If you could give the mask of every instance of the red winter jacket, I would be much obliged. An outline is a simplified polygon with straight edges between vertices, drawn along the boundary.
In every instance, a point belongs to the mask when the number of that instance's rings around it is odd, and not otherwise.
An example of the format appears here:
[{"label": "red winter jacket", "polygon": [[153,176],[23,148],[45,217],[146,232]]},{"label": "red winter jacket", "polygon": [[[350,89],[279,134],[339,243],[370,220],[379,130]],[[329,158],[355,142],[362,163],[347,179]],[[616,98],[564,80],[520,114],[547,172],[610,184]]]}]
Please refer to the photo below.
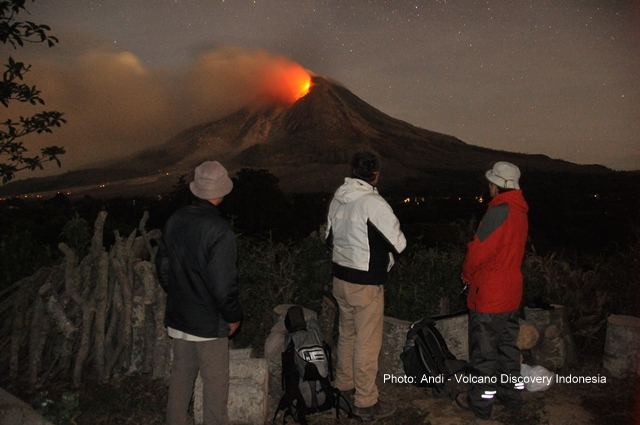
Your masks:
[{"label": "red winter jacket", "polygon": [[517,310],[521,304],[523,281],[521,268],[528,231],[528,222],[527,213],[529,208],[519,189],[496,195],[489,204],[488,209],[479,226],[472,241],[467,244],[467,253],[462,270],[462,279],[470,284],[467,305],[469,309],[484,313],[504,313]]}]

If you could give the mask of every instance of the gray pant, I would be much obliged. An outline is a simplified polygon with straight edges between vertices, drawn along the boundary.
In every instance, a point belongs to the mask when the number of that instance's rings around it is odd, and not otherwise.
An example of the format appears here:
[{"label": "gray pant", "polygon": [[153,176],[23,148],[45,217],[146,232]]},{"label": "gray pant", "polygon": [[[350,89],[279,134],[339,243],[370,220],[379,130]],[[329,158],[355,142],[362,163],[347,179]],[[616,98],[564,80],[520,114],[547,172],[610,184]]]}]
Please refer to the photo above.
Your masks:
[{"label": "gray pant", "polygon": [[468,394],[471,409],[483,417],[490,417],[493,403],[497,400],[503,404],[514,405],[522,403],[522,396],[520,390],[524,388],[523,384],[513,383],[520,375],[520,351],[517,346],[519,331],[519,310],[502,314],[487,314],[469,310],[469,346],[471,375],[481,382],[471,384]]},{"label": "gray pant", "polygon": [[205,425],[229,425],[227,406],[229,385],[229,357],[228,338],[220,338],[210,341],[192,342],[174,338],[173,345],[173,363],[169,383],[169,388],[167,412],[167,425],[186,425],[188,421],[188,409],[193,393],[194,384],[199,371],[200,372],[203,384],[203,416]]}]

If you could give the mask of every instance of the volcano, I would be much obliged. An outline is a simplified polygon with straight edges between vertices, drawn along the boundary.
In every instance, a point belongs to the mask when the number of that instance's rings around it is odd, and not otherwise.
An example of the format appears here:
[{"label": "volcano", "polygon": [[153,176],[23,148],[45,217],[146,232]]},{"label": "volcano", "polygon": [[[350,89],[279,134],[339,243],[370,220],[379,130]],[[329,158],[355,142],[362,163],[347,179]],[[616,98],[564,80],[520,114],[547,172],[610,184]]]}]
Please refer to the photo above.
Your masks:
[{"label": "volcano", "polygon": [[287,193],[332,192],[349,173],[349,162],[354,152],[366,150],[374,152],[381,158],[382,166],[380,188],[455,187],[465,185],[499,160],[514,162],[523,170],[523,180],[529,172],[545,176],[563,174],[605,174],[614,172],[600,165],[580,165],[544,156],[501,151],[470,145],[454,137],[420,128],[389,116],[369,105],[343,86],[322,77],[313,77],[309,92],[292,104],[261,99],[220,120],[189,128],[157,146],[128,157],[108,161],[96,166],[51,177],[27,179],[10,183],[0,189],[1,197],[28,193],[62,191],[73,195],[86,194],[106,196],[117,195],[156,195],[168,192],[180,176],[190,179],[195,166],[206,160],[219,160],[232,174],[243,168],[265,169],[278,177],[281,189]]}]

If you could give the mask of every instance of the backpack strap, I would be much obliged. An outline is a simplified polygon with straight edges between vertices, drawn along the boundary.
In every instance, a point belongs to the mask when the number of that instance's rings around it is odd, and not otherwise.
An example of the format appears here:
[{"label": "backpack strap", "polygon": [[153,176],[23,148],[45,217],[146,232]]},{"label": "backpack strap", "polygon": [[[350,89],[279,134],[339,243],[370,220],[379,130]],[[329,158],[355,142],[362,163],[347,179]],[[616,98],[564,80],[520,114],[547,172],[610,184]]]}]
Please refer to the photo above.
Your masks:
[{"label": "backpack strap", "polygon": [[336,410],[336,419],[339,420],[340,410],[344,410],[347,414],[347,418],[354,418],[355,416],[352,409],[351,405],[348,401],[337,388],[333,388],[334,396],[334,407]]},{"label": "backpack strap", "polygon": [[328,364],[329,374],[329,378],[332,383],[334,379],[333,369],[332,358],[331,346],[325,341],[323,341],[323,348],[326,354]]},{"label": "backpack strap", "polygon": [[277,416],[280,411],[285,411],[283,415],[283,425],[287,424],[286,417],[287,416],[285,409],[287,408],[288,402],[286,399],[286,393],[280,400],[279,402],[276,410],[273,417],[272,422],[275,425]]}]

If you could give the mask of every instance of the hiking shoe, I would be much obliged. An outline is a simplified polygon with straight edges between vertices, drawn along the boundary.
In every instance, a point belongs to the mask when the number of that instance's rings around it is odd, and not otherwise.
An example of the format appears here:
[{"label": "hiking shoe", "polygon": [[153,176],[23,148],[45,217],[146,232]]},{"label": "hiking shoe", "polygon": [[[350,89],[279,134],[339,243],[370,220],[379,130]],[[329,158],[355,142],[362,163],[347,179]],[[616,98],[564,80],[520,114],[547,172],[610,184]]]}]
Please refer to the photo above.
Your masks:
[{"label": "hiking shoe", "polygon": [[469,401],[468,395],[465,393],[458,393],[455,398],[456,405],[462,409],[468,411],[472,413],[477,417],[484,420],[487,420],[491,418],[491,415],[483,415],[476,411],[471,408]]},{"label": "hiking shoe", "polygon": [[372,406],[364,408],[356,407],[354,412],[356,416],[358,416],[364,420],[371,419],[369,420],[385,418],[391,416],[395,412],[396,408],[392,405],[386,402],[378,400],[378,402]]}]

